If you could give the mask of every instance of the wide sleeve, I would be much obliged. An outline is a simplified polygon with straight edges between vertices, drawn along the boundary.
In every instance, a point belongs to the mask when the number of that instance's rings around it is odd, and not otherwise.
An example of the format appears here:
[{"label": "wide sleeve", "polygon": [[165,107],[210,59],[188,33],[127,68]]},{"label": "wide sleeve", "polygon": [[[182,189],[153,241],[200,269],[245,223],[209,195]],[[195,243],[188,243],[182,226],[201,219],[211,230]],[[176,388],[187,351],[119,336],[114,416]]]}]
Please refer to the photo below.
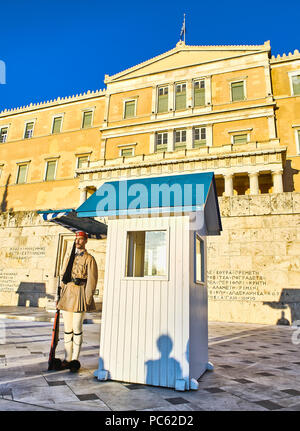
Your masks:
[{"label": "wide sleeve", "polygon": [[90,256],[90,259],[88,260],[87,269],[87,274],[86,295],[86,299],[87,305],[90,305],[92,301],[95,291],[98,279],[98,271],[97,264],[93,256]]},{"label": "wide sleeve", "polygon": [[59,269],[59,273],[60,279],[61,284],[64,285],[64,283],[62,281],[63,276],[66,270],[68,262],[69,262],[70,254],[69,252],[65,257],[62,264],[61,265]]}]

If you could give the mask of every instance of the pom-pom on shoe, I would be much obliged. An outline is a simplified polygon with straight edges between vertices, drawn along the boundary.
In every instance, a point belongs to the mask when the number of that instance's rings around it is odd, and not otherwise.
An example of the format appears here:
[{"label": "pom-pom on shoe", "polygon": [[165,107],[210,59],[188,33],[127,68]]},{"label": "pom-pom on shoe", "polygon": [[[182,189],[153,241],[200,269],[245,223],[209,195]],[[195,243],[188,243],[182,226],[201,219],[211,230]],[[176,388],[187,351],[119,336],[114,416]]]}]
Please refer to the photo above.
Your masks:
[{"label": "pom-pom on shoe", "polygon": [[65,360],[64,359],[61,363],[60,371],[61,370],[65,370],[70,368],[70,362]]},{"label": "pom-pom on shoe", "polygon": [[81,365],[79,361],[77,360],[72,360],[69,364],[69,368],[71,372],[76,373],[74,372],[78,372],[78,369],[79,371]]}]

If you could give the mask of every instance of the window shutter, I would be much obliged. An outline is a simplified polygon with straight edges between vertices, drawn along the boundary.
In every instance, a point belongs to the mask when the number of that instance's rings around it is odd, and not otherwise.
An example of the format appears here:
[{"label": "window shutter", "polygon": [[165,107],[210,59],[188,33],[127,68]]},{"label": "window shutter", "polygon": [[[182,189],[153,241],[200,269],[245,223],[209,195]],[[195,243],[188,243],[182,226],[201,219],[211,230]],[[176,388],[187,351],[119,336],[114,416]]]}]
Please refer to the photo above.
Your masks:
[{"label": "window shutter", "polygon": [[167,151],[168,134],[166,133],[158,133],[156,137],[156,151],[159,152]]},{"label": "window shutter", "polygon": [[206,146],[206,128],[195,128],[194,131],[194,148],[198,148],[201,147]]},{"label": "window shutter", "polygon": [[56,161],[50,161],[48,162],[47,163],[46,180],[47,181],[54,180],[55,176]]},{"label": "window shutter", "polygon": [[121,152],[121,156],[128,157],[134,156],[133,155],[133,149],[131,148],[125,148],[127,149],[122,149]]},{"label": "window shutter", "polygon": [[92,123],[92,111],[88,111],[90,112],[84,112],[83,122],[83,126],[81,127],[85,128],[90,127]]},{"label": "window shutter", "polygon": [[175,107],[176,110],[186,109],[186,89],[185,85],[183,86],[177,86],[176,90]]},{"label": "window shutter", "polygon": [[124,118],[130,118],[135,116],[135,101],[127,101],[129,102],[125,102],[125,109]]},{"label": "window shutter", "polygon": [[294,76],[292,77],[293,93],[295,95],[300,95],[300,75],[296,75],[298,76]]},{"label": "window shutter", "polygon": [[0,131],[0,142],[2,143],[6,142],[7,136],[8,128],[2,128]]},{"label": "window shutter", "polygon": [[243,81],[239,81],[241,82],[235,82],[231,84],[232,96],[232,101],[244,100],[244,85]]},{"label": "window shutter", "polygon": [[62,117],[56,117],[58,118],[54,118],[53,127],[52,133],[60,133],[61,129],[62,119]]},{"label": "window shutter", "polygon": [[18,170],[18,175],[17,182],[18,184],[22,184],[25,183],[26,179],[27,165],[19,165]]},{"label": "window shutter", "polygon": [[196,82],[194,85],[194,106],[204,106],[205,104],[205,92],[204,81],[200,82]]},{"label": "window shutter", "polygon": [[159,94],[158,99],[158,113],[168,112],[168,93],[165,94]]},{"label": "window shutter", "polygon": [[88,162],[88,157],[86,156],[81,156],[83,157],[78,157],[78,168],[81,168],[82,167],[84,163]]},{"label": "window shutter", "polygon": [[237,135],[233,136],[233,143],[236,144],[246,143],[247,141],[247,134],[240,134],[242,135]]},{"label": "window shutter", "polygon": [[34,124],[32,121],[31,123],[27,123],[26,126],[25,134],[25,138],[29,138],[32,137],[33,132],[33,128]]}]

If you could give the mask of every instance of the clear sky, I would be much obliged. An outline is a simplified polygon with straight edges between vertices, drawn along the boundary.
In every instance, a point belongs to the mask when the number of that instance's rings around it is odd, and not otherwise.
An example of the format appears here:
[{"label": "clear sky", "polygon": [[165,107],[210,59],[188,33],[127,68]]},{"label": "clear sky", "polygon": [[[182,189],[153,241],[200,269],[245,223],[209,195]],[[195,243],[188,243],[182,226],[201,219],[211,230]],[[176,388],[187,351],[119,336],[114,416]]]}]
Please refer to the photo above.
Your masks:
[{"label": "clear sky", "polygon": [[300,33],[299,28],[300,0],[276,0],[221,1],[171,0],[127,0],[0,0],[0,59],[6,65],[6,84],[0,84],[0,110],[77,94],[87,91],[105,88],[103,81],[105,73],[111,75],[174,48],[179,39],[184,13],[186,13],[186,44],[194,45],[263,44],[265,40],[271,40],[272,55],[292,52],[296,49],[300,50]]}]

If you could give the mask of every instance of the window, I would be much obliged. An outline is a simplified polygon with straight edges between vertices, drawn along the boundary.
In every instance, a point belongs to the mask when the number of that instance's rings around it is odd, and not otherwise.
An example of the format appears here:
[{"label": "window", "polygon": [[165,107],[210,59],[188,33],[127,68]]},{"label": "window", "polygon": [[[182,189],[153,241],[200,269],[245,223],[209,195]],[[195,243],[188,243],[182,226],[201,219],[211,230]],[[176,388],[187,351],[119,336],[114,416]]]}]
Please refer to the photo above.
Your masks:
[{"label": "window", "polygon": [[77,168],[79,168],[79,169],[83,167],[83,164],[87,163],[89,161],[89,157],[87,156],[79,156],[77,159]]},{"label": "window", "polygon": [[236,82],[232,82],[231,85],[231,95],[232,101],[237,101],[244,100],[245,98],[244,85],[244,81],[240,81]]},{"label": "window", "polygon": [[8,127],[4,127],[0,129],[0,143],[5,143],[7,141]]},{"label": "window", "polygon": [[205,81],[203,80],[199,81],[194,82],[194,106],[196,107],[205,105]]},{"label": "window", "polygon": [[175,89],[176,89],[175,96],[175,109],[178,110],[186,109],[186,84],[184,83],[180,83],[182,84],[176,84]]},{"label": "window", "polygon": [[135,116],[136,115],[135,110],[136,112],[136,102],[135,100],[131,100],[129,101],[125,101],[124,108],[124,118],[131,118]]},{"label": "window", "polygon": [[205,282],[204,273],[205,275],[204,258],[204,241],[197,235],[199,234],[195,234],[195,283],[203,283]]},{"label": "window", "polygon": [[84,111],[83,114],[82,128],[87,128],[91,127],[92,123],[93,111]]},{"label": "window", "polygon": [[156,151],[158,152],[167,151],[168,137],[168,133],[166,132],[162,132],[164,133],[157,133],[156,136]]},{"label": "window", "polygon": [[296,74],[291,76],[292,88],[292,95],[300,95],[300,71],[296,76]]},{"label": "window", "polygon": [[300,154],[300,129],[296,129],[298,130],[295,130],[296,136],[296,148],[297,154]]},{"label": "window", "polygon": [[233,135],[232,139],[232,143],[235,144],[240,144],[247,143],[248,139],[248,135],[246,134],[240,134],[236,135]]},{"label": "window", "polygon": [[204,127],[200,128],[195,128],[194,131],[194,148],[203,147],[201,146],[206,146],[206,128]]},{"label": "window", "polygon": [[18,167],[18,169],[16,183],[18,184],[22,184],[26,183],[27,175],[28,164],[19,164]]},{"label": "window", "polygon": [[55,160],[50,160],[52,161],[47,161],[46,164],[45,181],[49,181],[54,180],[56,175],[56,171],[57,161]]},{"label": "window", "polygon": [[60,133],[61,131],[62,121],[62,117],[54,117],[53,122],[52,130],[52,134],[56,133]]},{"label": "window", "polygon": [[133,231],[127,233],[127,247],[126,270],[126,277],[132,277],[157,276],[163,276],[167,275],[167,231]]},{"label": "window", "polygon": [[159,87],[158,90],[158,107],[157,112],[159,113],[168,112],[168,87]]},{"label": "window", "polygon": [[180,149],[182,149],[186,147],[186,130],[176,130],[175,133],[175,150]]},{"label": "window", "polygon": [[4,165],[2,164],[0,164],[0,178],[1,178],[3,171]]},{"label": "window", "polygon": [[33,135],[34,122],[30,122],[26,123],[24,138],[24,139],[28,139],[32,137]]},{"label": "window", "polygon": [[123,157],[130,157],[134,155],[133,152],[133,148],[124,148],[120,150],[120,156]]}]

